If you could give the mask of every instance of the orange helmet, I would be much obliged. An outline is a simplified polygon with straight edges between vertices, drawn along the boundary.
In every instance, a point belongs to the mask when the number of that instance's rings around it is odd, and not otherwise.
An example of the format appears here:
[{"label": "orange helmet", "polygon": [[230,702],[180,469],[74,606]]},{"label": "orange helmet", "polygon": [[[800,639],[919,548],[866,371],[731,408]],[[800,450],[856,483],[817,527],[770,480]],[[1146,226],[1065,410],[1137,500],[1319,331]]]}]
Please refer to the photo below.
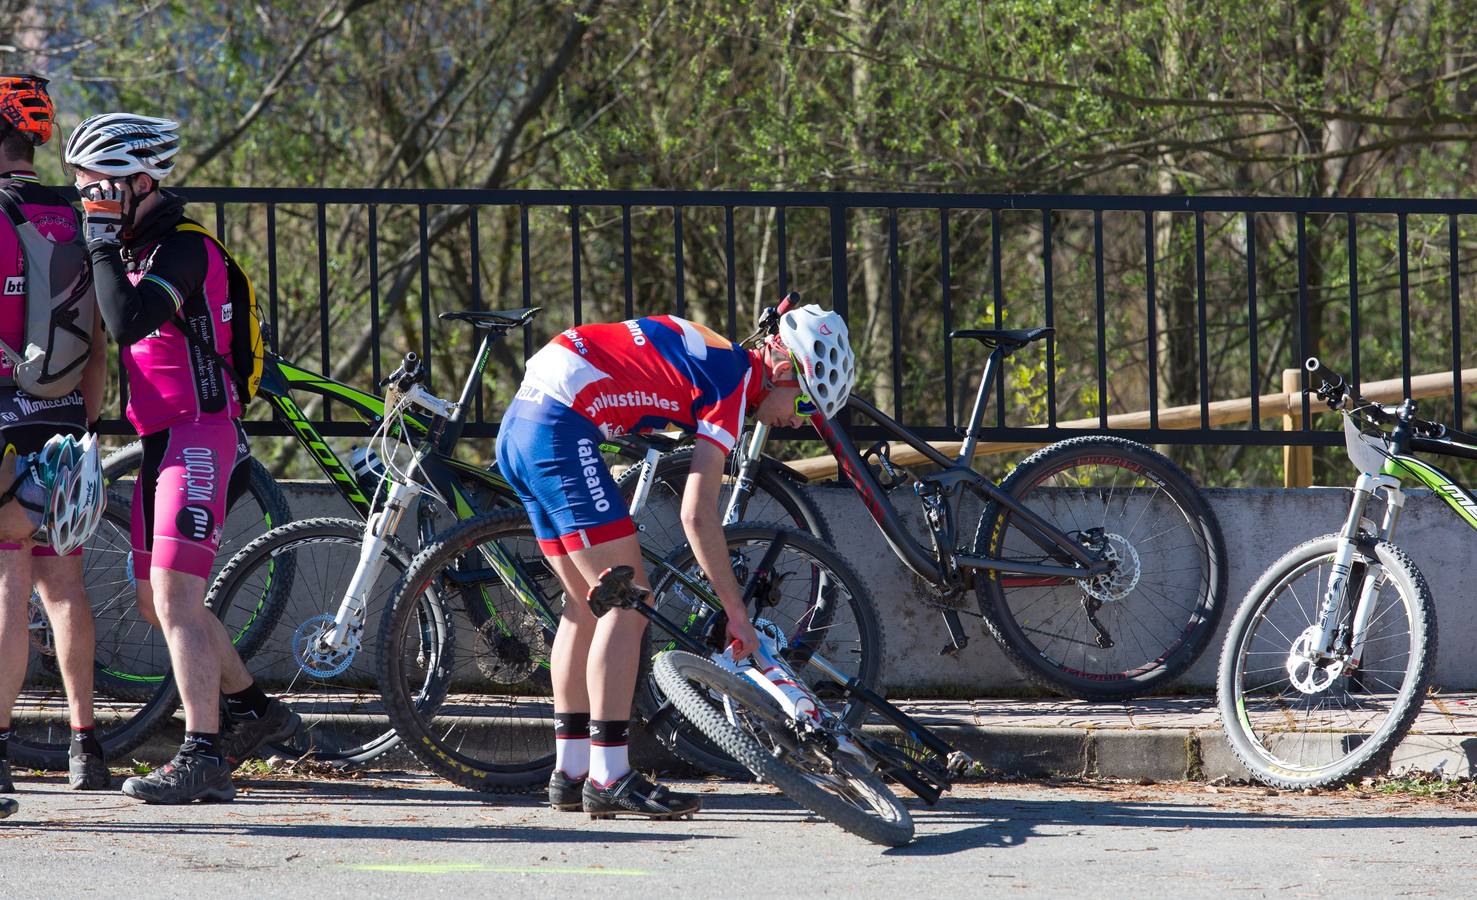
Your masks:
[{"label": "orange helmet", "polygon": [[7,124],[23,134],[35,145],[45,144],[51,136],[54,117],[54,106],[46,87],[48,79],[32,74],[2,74],[0,78],[0,117]]}]

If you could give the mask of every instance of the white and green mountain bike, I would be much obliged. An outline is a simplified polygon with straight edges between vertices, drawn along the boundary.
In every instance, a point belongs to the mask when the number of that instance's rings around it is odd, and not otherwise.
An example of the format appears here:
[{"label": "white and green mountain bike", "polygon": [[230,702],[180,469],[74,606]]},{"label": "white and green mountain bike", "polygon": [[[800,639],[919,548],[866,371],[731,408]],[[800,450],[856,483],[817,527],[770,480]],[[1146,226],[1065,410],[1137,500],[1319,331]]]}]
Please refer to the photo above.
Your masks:
[{"label": "white and green mountain bike", "polygon": [[1312,357],[1305,365],[1317,396],[1342,414],[1348,456],[1358,470],[1348,514],[1341,530],[1303,543],[1284,554],[1251,588],[1234,617],[1221,655],[1217,702],[1231,748],[1256,777],[1273,786],[1292,789],[1334,785],[1382,767],[1419,714],[1436,656],[1437,633],[1433,599],[1424,577],[1393,538],[1405,501],[1405,483],[1427,488],[1446,501],[1465,523],[1477,529],[1477,500],[1450,476],[1412,452],[1477,460],[1477,437],[1416,417],[1415,401],[1386,406],[1362,398],[1339,376]]}]

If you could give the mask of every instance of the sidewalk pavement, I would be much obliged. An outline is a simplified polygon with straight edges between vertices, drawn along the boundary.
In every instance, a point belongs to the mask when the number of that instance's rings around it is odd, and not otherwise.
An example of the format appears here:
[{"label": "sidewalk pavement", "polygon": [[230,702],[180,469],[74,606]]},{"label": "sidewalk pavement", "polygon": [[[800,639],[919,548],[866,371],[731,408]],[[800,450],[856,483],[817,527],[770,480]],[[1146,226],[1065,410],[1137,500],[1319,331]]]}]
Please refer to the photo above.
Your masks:
[{"label": "sidewalk pavement", "polygon": [[[1228,748],[1221,729],[1213,696],[1138,699],[1124,703],[1094,703],[1056,698],[952,700],[893,700],[905,711],[991,771],[1007,775],[1094,777],[1160,781],[1246,779],[1250,777]],[[1417,770],[1456,778],[1477,776],[1477,693],[1442,693],[1428,698],[1410,734],[1393,754],[1391,771]],[[692,771],[639,731],[633,735],[632,759],[641,767],[690,775]],[[157,764],[169,760],[181,737],[178,718],[130,757]],[[401,747],[370,767],[393,770],[418,768],[416,761]],[[376,733],[385,727],[383,720],[376,719],[365,725]],[[875,722],[868,728],[887,730],[891,727]]]}]

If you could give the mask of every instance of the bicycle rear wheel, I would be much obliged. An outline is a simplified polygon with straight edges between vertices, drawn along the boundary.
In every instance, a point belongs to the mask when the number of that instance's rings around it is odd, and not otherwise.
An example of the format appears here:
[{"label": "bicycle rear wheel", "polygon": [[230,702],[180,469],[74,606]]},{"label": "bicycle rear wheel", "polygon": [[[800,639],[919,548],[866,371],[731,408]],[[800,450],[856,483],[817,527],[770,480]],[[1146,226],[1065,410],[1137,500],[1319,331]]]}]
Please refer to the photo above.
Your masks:
[{"label": "bicycle rear wheel", "polygon": [[653,663],[654,676],[675,707],[715,745],[749,769],[759,779],[776,787],[796,802],[846,830],[875,843],[900,847],[912,841],[914,826],[908,810],[875,774],[844,752],[826,745],[822,736],[799,736],[785,712],[757,686],[709,661],[681,650],[660,654]]},{"label": "bicycle rear wheel", "polygon": [[[1088,437],[1067,440],[1043,449],[1022,462],[1001,484],[1001,489],[1057,529],[1117,561],[1114,570],[1093,580],[1014,575],[1007,570],[980,573],[977,592],[984,623],[1013,663],[1029,678],[1049,690],[1086,700],[1117,700],[1146,694],[1186,669],[1206,647],[1222,614],[1226,575],[1225,551],[1217,519],[1185,472],[1150,448],[1122,438]],[[982,517],[974,546],[980,555],[1027,564],[1063,564],[1061,551],[1049,552],[1032,536],[1034,529],[1005,505],[993,501]]]},{"label": "bicycle rear wheel", "polygon": [[410,751],[428,768],[457,785],[489,793],[523,792],[545,785],[554,764],[552,686],[548,669],[554,629],[562,609],[562,586],[544,561],[525,512],[502,511],[470,519],[446,531],[418,554],[392,590],[379,641],[379,671],[390,720]]},{"label": "bicycle rear wheel", "polygon": [[1433,599],[1421,573],[1398,547],[1384,541],[1374,546],[1362,580],[1376,579],[1367,634],[1355,667],[1344,661],[1309,658],[1339,543],[1337,535],[1325,535],[1290,550],[1253,585],[1234,618],[1226,638],[1219,668],[1218,697],[1222,723],[1232,751],[1260,781],[1285,789],[1332,786],[1380,767],[1410,728],[1420,710],[1436,655],[1436,624]]},{"label": "bicycle rear wheel", "polygon": [[[753,613],[755,627],[775,637],[783,655],[831,710],[850,724],[857,724],[866,714],[866,707],[843,694],[835,682],[807,665],[815,653],[879,694],[885,635],[869,593],[854,569],[835,551],[807,533],[783,526],[742,523],[726,528],[730,562],[741,588],[753,583],[759,609]],[[724,637],[722,615],[704,604],[695,588],[706,589],[707,580],[688,546],[667,559],[653,572],[653,597],[657,610],[691,634],[708,637],[718,651]],[[748,770],[673,712],[658,684],[648,675],[638,686],[636,706],[654,736],[681,758],[712,774],[739,779],[749,778]],[[647,633],[653,650],[672,649],[675,645],[654,629]]]},{"label": "bicycle rear wheel", "polygon": [[398,736],[388,726],[373,650],[391,588],[409,565],[411,554],[398,540],[392,540],[384,553],[381,574],[369,588],[363,612],[354,618],[343,645],[326,648],[319,639],[329,630],[359,561],[364,525],[359,519],[319,518],[283,525],[252,541],[226,565],[214,583],[206,602],[213,607],[240,608],[266,603],[284,577],[290,578],[290,586],[264,626],[273,629],[247,664],[252,675],[263,688],[289,704],[303,719],[303,727],[286,743],[272,746],[274,751],[293,758],[305,757],[340,767],[363,765],[398,744]]}]

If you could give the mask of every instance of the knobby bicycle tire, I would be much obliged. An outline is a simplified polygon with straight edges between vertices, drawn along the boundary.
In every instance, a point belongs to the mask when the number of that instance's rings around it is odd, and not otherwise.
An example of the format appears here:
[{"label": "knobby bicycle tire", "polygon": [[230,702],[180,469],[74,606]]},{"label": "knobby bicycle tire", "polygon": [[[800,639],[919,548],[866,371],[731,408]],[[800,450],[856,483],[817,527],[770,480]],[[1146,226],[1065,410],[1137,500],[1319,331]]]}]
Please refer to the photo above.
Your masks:
[{"label": "knobby bicycle tire", "polygon": [[[398,737],[391,728],[374,724],[385,716],[373,657],[388,588],[408,566],[412,553],[394,537],[386,548],[387,567],[376,586],[372,584],[358,647],[324,657],[313,656],[311,636],[329,625],[358,562],[365,524],[362,520],[326,517],[280,525],[250,543],[231,559],[216,578],[207,601],[214,607],[224,602],[227,608],[275,595],[272,608],[263,613],[263,626],[269,636],[247,663],[256,682],[288,704],[304,718],[303,727],[288,741],[271,749],[291,758],[306,758],[343,768],[365,764],[397,745]],[[339,547],[342,556],[331,560],[319,552]],[[277,589],[284,578],[288,587]]]},{"label": "knobby bicycle tire", "polygon": [[[1379,566],[1378,574],[1365,569],[1362,581],[1378,576],[1366,640],[1356,669],[1320,685],[1292,677],[1294,642],[1317,621],[1328,580],[1321,570],[1330,568],[1341,539],[1330,533],[1290,549],[1255,582],[1236,611],[1223,646],[1218,675],[1218,705],[1227,741],[1234,754],[1260,781],[1286,790],[1333,786],[1383,767],[1419,715],[1436,657],[1437,633],[1434,603],[1424,577],[1400,547],[1381,541],[1363,553]],[[1393,602],[1385,603],[1386,588],[1394,588]]]},{"label": "knobby bicycle tire", "polygon": [[[867,772],[839,751],[828,758],[833,770],[828,773],[806,772],[778,756],[747,730],[729,719],[718,697],[725,697],[744,712],[743,721],[768,733],[770,743],[780,747],[795,740],[787,716],[760,688],[707,660],[683,651],[672,651],[658,655],[651,667],[665,694],[684,717],[730,757],[739,761],[760,780],[779,789],[795,802],[848,831],[874,843],[897,847],[911,842],[915,829],[908,810],[874,773]],[[818,779],[830,780],[856,797],[852,803],[820,786]]]},{"label": "knobby bicycle tire", "polygon": [[[770,572],[785,575],[787,565],[801,568],[799,576],[812,578],[810,590],[798,595],[802,606],[810,596],[815,613],[803,608],[799,615],[780,613],[777,605],[760,611],[760,627],[767,621],[780,628],[791,648],[786,652],[797,673],[807,678],[807,646],[813,651],[821,642],[831,645],[824,656],[879,694],[885,643],[884,630],[864,581],[839,553],[810,534],[785,526],[742,523],[725,528],[732,560],[738,547],[752,548],[752,554],[741,559],[748,569],[770,544],[783,539],[785,557],[773,560]],[[750,771],[670,710],[653,678],[643,671],[636,694],[636,708],[652,734],[677,756],[711,774],[734,779],[748,779]],[[652,580],[656,609],[700,636],[708,630],[711,611],[693,607],[678,572],[701,579],[701,572],[690,547],[683,547],[667,559]],[[807,681],[828,704],[846,703],[840,714],[848,724],[856,725],[868,714],[865,705],[839,695],[837,684],[819,674]],[[656,651],[672,646],[654,629],[648,629],[648,641]],[[842,606],[850,610],[852,623],[837,620]],[[741,587],[747,572],[738,572]]]},{"label": "knobby bicycle tire", "polygon": [[[1098,701],[1120,700],[1149,693],[1189,667],[1208,645],[1223,611],[1226,576],[1225,550],[1218,521],[1199,490],[1179,467],[1154,450],[1123,438],[1090,436],[1058,442],[1028,457],[1001,484],[1001,489],[1065,533],[1087,540],[1092,528],[1103,530],[1109,550],[1126,561],[1111,575],[1089,581],[1013,576],[1007,571],[980,572],[976,591],[984,624],[1011,661],[1031,682],[1074,698]],[[988,557],[1050,564],[1055,560],[1031,539],[1014,512],[995,500],[985,510],[976,535],[975,552]],[[1081,468],[1101,466],[1108,484],[1089,484]],[[1058,484],[1052,479],[1069,469],[1071,474]],[[1089,602],[1102,602],[1089,615]]]}]

